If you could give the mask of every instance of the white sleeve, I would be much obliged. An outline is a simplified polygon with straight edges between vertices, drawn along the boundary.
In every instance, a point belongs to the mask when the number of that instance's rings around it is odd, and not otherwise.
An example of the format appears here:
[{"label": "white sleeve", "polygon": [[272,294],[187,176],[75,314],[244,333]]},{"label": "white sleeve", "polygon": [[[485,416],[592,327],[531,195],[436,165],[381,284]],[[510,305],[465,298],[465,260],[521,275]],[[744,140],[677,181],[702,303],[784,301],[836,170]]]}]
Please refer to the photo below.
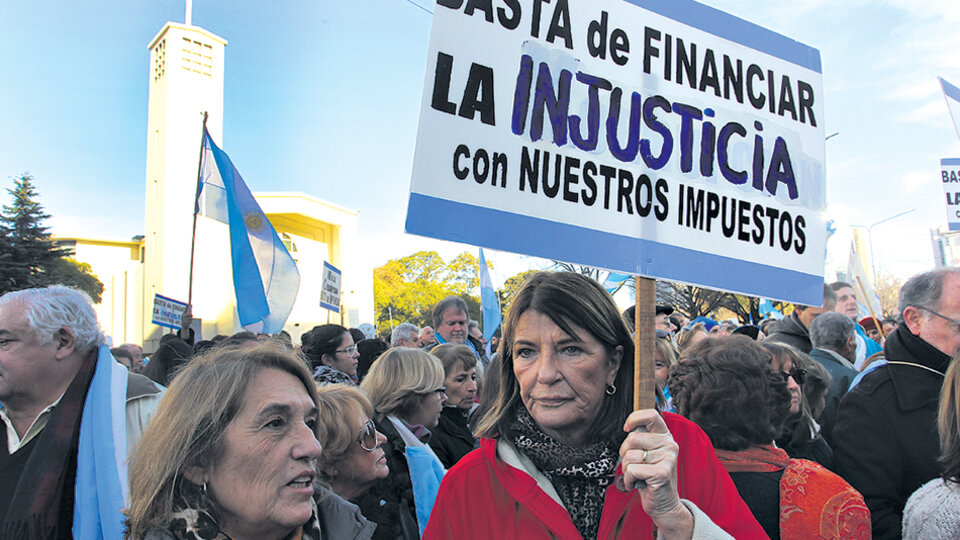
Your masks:
[{"label": "white sleeve", "polygon": [[[691,540],[733,540],[733,537],[726,532],[712,521],[709,517],[692,502],[685,499],[680,500],[691,513],[693,517],[694,525]],[[658,540],[666,540],[659,530],[657,536]]]}]

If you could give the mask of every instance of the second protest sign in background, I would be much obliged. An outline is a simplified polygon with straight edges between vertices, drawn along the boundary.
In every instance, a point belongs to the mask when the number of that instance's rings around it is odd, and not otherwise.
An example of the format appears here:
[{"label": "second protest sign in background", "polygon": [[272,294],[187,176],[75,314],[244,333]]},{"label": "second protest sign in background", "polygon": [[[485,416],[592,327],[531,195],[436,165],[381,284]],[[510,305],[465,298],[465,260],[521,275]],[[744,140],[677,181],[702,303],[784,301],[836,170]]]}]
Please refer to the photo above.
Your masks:
[{"label": "second protest sign in background", "polygon": [[438,0],[435,9],[406,227],[411,233],[737,292],[814,305],[821,304],[825,235],[822,213],[825,207],[823,113],[820,59],[818,51],[757,26],[695,2],[520,0],[493,2]]}]

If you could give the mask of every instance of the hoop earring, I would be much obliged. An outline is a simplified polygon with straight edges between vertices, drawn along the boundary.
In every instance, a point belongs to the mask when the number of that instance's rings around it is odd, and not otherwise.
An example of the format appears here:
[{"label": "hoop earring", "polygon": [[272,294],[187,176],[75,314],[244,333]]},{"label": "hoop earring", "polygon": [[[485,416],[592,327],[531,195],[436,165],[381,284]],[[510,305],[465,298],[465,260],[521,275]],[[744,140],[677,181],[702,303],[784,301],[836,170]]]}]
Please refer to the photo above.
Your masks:
[{"label": "hoop earring", "polygon": [[606,394],[611,396],[615,394],[617,390],[616,386],[612,384],[606,386],[605,392]]}]

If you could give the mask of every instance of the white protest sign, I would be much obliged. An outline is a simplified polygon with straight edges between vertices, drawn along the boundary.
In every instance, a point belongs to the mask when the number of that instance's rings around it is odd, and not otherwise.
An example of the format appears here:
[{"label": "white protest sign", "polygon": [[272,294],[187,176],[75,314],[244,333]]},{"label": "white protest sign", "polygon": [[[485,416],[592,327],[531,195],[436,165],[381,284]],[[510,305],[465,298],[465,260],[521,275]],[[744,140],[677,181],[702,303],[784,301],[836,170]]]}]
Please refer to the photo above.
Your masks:
[{"label": "white protest sign", "polygon": [[406,225],[410,233],[810,305],[822,303],[825,232],[824,114],[819,51],[695,1],[603,0],[509,0],[482,3],[460,0],[436,1]]},{"label": "white protest sign", "polygon": [[154,301],[152,323],[168,328],[181,329],[181,316],[185,309],[187,304],[179,301],[156,294]]},{"label": "white protest sign", "polygon": [[946,207],[947,219],[949,230],[954,231],[960,230],[960,158],[945,158],[941,160],[941,178],[946,200]]},{"label": "white protest sign", "polygon": [[341,271],[325,261],[322,273],[322,285],[320,306],[326,309],[339,313],[340,309],[341,281]]}]

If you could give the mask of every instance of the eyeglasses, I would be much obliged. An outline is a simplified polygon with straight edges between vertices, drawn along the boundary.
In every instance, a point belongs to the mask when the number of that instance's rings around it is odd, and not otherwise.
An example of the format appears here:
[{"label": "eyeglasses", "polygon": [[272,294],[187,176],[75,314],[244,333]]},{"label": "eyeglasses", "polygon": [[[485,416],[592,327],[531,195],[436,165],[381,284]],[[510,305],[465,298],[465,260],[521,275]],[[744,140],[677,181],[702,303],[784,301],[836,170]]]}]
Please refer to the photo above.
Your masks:
[{"label": "eyeglasses", "polygon": [[374,423],[372,420],[368,420],[363,426],[363,430],[357,440],[360,446],[366,451],[370,452],[375,450],[378,446],[377,439],[378,434]]},{"label": "eyeglasses", "polygon": [[933,310],[923,306],[910,304],[908,307],[913,307],[917,309],[926,311],[948,321],[953,324],[956,330],[960,333],[960,321],[955,320],[945,316]]},{"label": "eyeglasses", "polygon": [[344,349],[337,350],[334,352],[339,353],[343,353],[352,354],[356,353],[358,349],[356,345],[352,345],[352,346],[347,347]]},{"label": "eyeglasses", "polygon": [[424,392],[423,391],[422,395],[430,395],[436,393],[437,393],[442,396],[442,395],[446,393],[446,386],[442,386],[438,388],[430,391]]},{"label": "eyeglasses", "polygon": [[798,385],[804,385],[807,373],[807,370],[802,368],[794,368],[788,372],[781,372],[784,382],[788,382],[788,379],[792,377]]}]

